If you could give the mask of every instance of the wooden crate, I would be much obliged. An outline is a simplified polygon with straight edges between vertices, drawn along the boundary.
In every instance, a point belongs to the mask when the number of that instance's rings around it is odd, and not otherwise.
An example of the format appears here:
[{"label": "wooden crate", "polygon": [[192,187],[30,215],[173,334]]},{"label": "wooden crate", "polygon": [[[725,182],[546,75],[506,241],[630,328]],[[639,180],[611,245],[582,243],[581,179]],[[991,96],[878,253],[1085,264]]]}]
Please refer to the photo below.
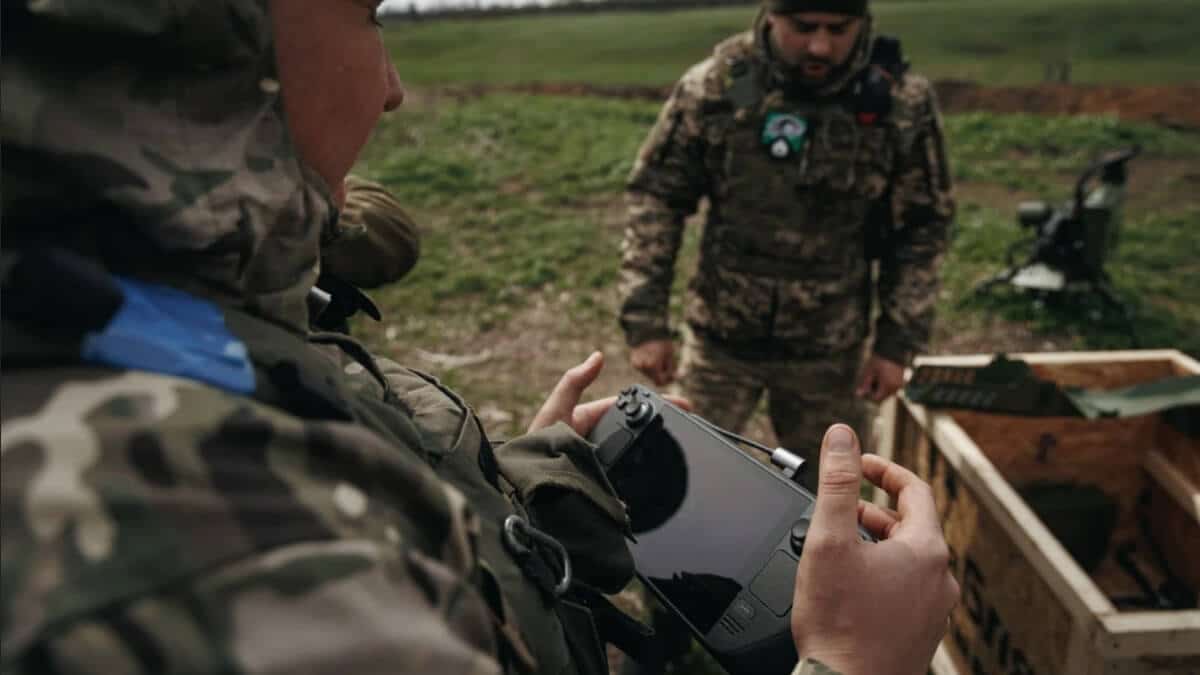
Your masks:
[{"label": "wooden crate", "polygon": [[[1141,498],[1170,569],[1195,591],[1200,583],[1200,441],[1187,437],[1155,415],[1124,419],[1032,418],[957,410],[932,411],[900,397],[880,440],[880,451],[915,471],[932,484],[963,595],[933,666],[936,675],[1049,675],[1200,674],[1200,611],[1119,611],[1110,599],[1137,590],[1135,582],[1114,562],[1117,545],[1143,536],[1135,506]],[[1095,485],[1117,501],[1119,516],[1103,562],[1088,575],[1013,488],[1033,480],[1073,481]],[[1176,375],[1200,374],[1200,364],[1175,350],[1073,353],[1016,355],[1031,364],[1038,376],[1064,384],[1094,388],[1116,388]],[[991,355],[919,358],[917,365],[980,366],[991,360]],[[1155,583],[1156,565],[1141,565]],[[1050,437],[1053,445],[1037,458]]]}]

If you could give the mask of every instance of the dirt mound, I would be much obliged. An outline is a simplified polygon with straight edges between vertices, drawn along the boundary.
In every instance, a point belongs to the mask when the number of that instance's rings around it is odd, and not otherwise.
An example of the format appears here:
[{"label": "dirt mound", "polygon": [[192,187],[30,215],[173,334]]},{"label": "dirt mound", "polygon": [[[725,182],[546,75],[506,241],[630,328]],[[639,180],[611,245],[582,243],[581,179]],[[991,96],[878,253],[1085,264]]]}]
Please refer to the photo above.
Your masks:
[{"label": "dirt mound", "polygon": [[1046,84],[1031,86],[983,86],[970,81],[942,80],[934,84],[944,110],[952,112],[983,111],[1007,113],[1024,112],[1043,114],[1115,114],[1123,119],[1151,122],[1178,129],[1200,130],[1200,85],[1119,86],[1099,85]]},{"label": "dirt mound", "polygon": [[[986,86],[964,80],[938,80],[934,85],[944,112],[983,111],[1005,113],[1021,112],[1058,115],[1083,114],[1115,114],[1123,119],[1150,122],[1181,130],[1200,131],[1200,85],[1170,85],[1136,86],[1051,84],[1025,86]],[[584,83],[536,82],[501,86],[477,86],[449,89],[444,92],[455,97],[472,97],[494,92],[514,92],[549,95],[609,97],[636,100],[663,101],[670,92],[670,87],[627,85],[599,85]]]}]

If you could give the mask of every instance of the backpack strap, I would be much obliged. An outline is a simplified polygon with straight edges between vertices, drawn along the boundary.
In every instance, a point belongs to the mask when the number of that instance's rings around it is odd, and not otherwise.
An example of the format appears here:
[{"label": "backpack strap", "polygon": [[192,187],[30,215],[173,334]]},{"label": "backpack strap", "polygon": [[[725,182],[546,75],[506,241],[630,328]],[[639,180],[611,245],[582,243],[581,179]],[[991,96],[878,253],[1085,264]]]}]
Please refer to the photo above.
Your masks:
[{"label": "backpack strap", "polygon": [[763,88],[759,76],[748,59],[741,57],[729,57],[726,62],[726,69],[724,97],[736,110],[743,110],[752,109],[758,106],[764,95]]},{"label": "backpack strap", "polygon": [[892,112],[893,104],[892,90],[903,78],[911,65],[903,59],[901,44],[898,39],[882,35],[875,38],[872,45],[869,63],[854,85],[853,110],[860,124],[871,125],[885,118]]}]

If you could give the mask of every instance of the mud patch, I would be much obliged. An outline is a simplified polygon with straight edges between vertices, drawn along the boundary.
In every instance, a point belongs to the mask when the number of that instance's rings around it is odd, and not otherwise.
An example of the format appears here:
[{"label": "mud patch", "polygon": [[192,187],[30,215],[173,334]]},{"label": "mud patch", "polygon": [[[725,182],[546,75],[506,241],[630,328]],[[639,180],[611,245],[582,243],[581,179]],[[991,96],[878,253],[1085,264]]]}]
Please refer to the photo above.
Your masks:
[{"label": "mud patch", "polygon": [[[1116,115],[1122,119],[1154,123],[1178,130],[1200,131],[1200,85],[1167,85],[1143,86],[1044,84],[1027,86],[985,86],[970,80],[936,80],[934,86],[943,110],[951,113],[977,111],[1004,113],[1030,113],[1052,115]],[[574,82],[532,82],[512,85],[481,85],[449,87],[439,90],[440,94],[453,98],[472,98],[492,93],[522,93],[542,95],[589,96],[663,102],[670,93],[671,86],[600,85]]]}]

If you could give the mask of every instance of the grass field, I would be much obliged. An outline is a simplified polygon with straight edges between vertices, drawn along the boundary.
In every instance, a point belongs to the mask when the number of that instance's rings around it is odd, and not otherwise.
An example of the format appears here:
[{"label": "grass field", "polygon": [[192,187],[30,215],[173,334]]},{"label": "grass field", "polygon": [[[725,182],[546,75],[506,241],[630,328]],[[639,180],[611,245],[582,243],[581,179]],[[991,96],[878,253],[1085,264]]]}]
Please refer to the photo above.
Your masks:
[{"label": "grass field", "polygon": [[[611,363],[601,393],[633,379],[615,320],[615,281],[623,214],[620,191],[638,144],[656,114],[656,104],[600,99],[496,95],[464,101],[431,98],[387,119],[359,165],[359,171],[384,182],[418,215],[423,226],[423,259],[409,279],[375,294],[386,316],[384,326],[359,324],[364,336],[377,350],[436,372],[493,415],[491,422],[502,434],[518,430],[560,372],[594,348],[604,349]],[[1041,307],[1018,297],[959,306],[957,301],[976,282],[1001,269],[1005,247],[1024,235],[1012,218],[1018,200],[1033,197],[1063,199],[1077,170],[1100,151],[1138,141],[1147,151],[1134,165],[1123,240],[1109,268],[1121,293],[1136,308],[1143,346],[1173,346],[1200,354],[1200,238],[1200,162],[1200,137],[1151,125],[1128,123],[1105,117],[1044,117],[974,113],[947,117],[947,133],[959,194],[960,209],[947,266],[935,348],[941,351],[1128,347],[1128,338],[1098,306]],[[690,227],[677,277],[681,286],[692,264],[699,227]],[[485,362],[480,368],[446,367],[459,357]],[[423,363],[419,348],[444,354]]]},{"label": "grass field", "polygon": [[[1200,80],[1200,42],[1195,37],[1200,0],[948,0],[875,0],[873,8],[879,30],[902,37],[909,57],[918,69],[931,77],[972,79],[993,84],[1026,84],[1042,81],[1046,62],[1070,61],[1073,82],[1169,83]],[[418,85],[567,81],[600,84],[669,85],[691,64],[707,56],[716,41],[750,26],[756,7],[741,7],[684,11],[503,18],[478,21],[451,20],[389,24],[387,42],[405,80]]]},{"label": "grass field", "polygon": [[[382,325],[360,320],[354,330],[376,352],[433,373],[469,400],[492,433],[503,438],[522,431],[560,374],[598,348],[608,361],[593,396],[607,395],[640,378],[630,367],[616,319],[616,279],[624,212],[620,191],[637,148],[656,115],[658,104],[623,100],[494,94],[480,97],[420,86],[403,110],[386,118],[356,169],[393,189],[422,225],[422,261],[406,280],[372,294],[385,314]],[[1200,149],[1200,135],[1111,117],[1049,117],[974,113],[947,116],[945,123],[959,206],[947,260],[932,353],[1128,348],[1130,343],[1119,322],[1097,304],[1078,301],[1045,305],[1012,294],[961,304],[970,287],[1002,269],[1005,249],[1028,234],[1014,223],[1016,204],[1024,198],[1065,199],[1078,171],[1100,152],[1137,142],[1146,150],[1132,165],[1122,240],[1108,266],[1119,294],[1134,309],[1142,347],[1175,347],[1200,357]],[[874,2],[883,30],[900,34],[917,69],[934,77],[954,77],[1009,84],[1039,82],[1046,61],[1070,59],[1074,81],[1142,83],[1200,82],[1200,42],[1192,35],[1200,0],[927,1]],[[596,84],[668,84],[723,37],[745,27],[753,14],[748,8],[655,14],[621,14],[392,24],[385,34],[403,77],[418,86],[562,81]],[[680,291],[695,262],[699,224],[689,226],[677,270],[673,310],[678,318]],[[695,651],[689,672],[721,672]],[[748,434],[770,443],[770,431],[760,414]]]}]

